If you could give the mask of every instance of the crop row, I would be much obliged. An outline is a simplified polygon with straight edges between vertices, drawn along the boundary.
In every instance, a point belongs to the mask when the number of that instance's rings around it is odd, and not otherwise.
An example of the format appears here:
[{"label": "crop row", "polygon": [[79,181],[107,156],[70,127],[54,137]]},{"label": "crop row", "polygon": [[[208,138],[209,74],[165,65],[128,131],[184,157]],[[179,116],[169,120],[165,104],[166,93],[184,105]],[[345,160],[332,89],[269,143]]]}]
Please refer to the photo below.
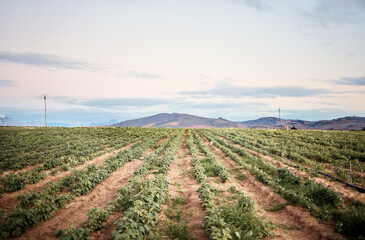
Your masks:
[{"label": "crop row", "polygon": [[[161,144],[158,147],[153,154],[146,155],[144,156],[145,162],[134,172],[135,176],[128,180],[127,184],[119,189],[114,199],[109,202],[105,208],[97,207],[87,211],[88,219],[77,228],[71,223],[67,229],[61,229],[56,231],[55,235],[62,238],[64,240],[76,238],[77,239],[88,239],[88,236],[93,232],[101,229],[104,227],[104,223],[108,220],[111,213],[115,211],[127,211],[131,214],[136,211],[137,206],[132,207],[135,201],[139,201],[139,207],[147,208],[143,203],[145,196],[150,196],[157,201],[159,197],[155,194],[165,195],[165,188],[156,188],[159,186],[163,186],[164,182],[161,177],[157,177],[153,180],[144,181],[143,178],[147,173],[147,168],[149,165],[154,163],[159,154],[164,154],[171,146],[171,142],[178,136],[177,132],[175,132]],[[137,236],[147,235],[151,228],[152,221],[151,223],[141,226],[133,220],[131,221],[144,229],[140,234],[135,231],[126,231],[122,230],[120,235],[127,239],[127,235],[133,239],[138,239]],[[123,224],[124,228],[125,226],[132,223],[128,222]],[[143,193],[146,191],[151,191],[147,194]],[[154,188],[149,186],[154,185]],[[156,185],[157,183],[161,185]]]},{"label": "crop row", "polygon": [[[154,134],[157,130],[146,129],[124,128],[46,128],[48,129],[40,128],[29,129],[15,128],[1,128],[0,132],[3,136],[0,140],[0,172],[8,170],[18,170],[28,166],[36,165],[50,160],[59,159],[62,157],[86,158],[94,153],[117,147],[124,142],[124,139],[128,139],[142,137],[146,135]],[[160,132],[172,130],[158,130]]]},{"label": "crop row", "polygon": [[[181,131],[176,131],[168,138],[162,143],[160,145],[155,151],[154,153],[145,156],[145,161],[135,172],[135,174],[139,175],[143,175],[147,173],[149,170],[156,169],[160,170],[162,165],[163,160],[162,157],[166,155],[169,152],[171,152],[171,150],[176,149],[176,146],[180,141],[182,133]],[[172,155],[171,153],[167,155]],[[160,158],[158,157],[161,156]]]},{"label": "crop row", "polygon": [[[348,162],[350,158],[357,171],[365,171],[365,143],[364,145],[365,137],[364,133],[350,132],[329,132],[321,131],[320,133],[315,131],[291,131],[287,132],[283,131],[267,131],[251,130],[242,131],[214,131],[217,133],[229,133],[229,135],[245,140],[249,145],[254,146],[259,149],[264,149],[272,154],[282,156],[301,163],[309,163],[314,160],[318,163],[331,163],[339,167],[344,167],[348,168]],[[312,135],[317,136],[314,139]]]},{"label": "crop row", "polygon": [[[197,150],[194,144],[194,140],[200,139],[193,130],[189,130],[189,135],[187,143],[192,157],[192,164],[194,167],[194,175],[201,184],[201,185],[198,191],[204,209],[206,213],[204,220],[204,226],[209,234],[209,238],[222,240],[233,239],[250,239],[261,238],[270,235],[270,233],[265,226],[264,222],[258,219],[254,211],[254,202],[249,198],[235,188],[232,188],[234,193],[237,195],[234,197],[238,199],[237,204],[232,205],[232,204],[221,206],[216,205],[214,197],[215,197],[214,193],[215,189],[211,185],[206,182],[207,177],[204,172],[204,168],[202,167],[199,159]],[[210,153],[210,151],[205,151]]]},{"label": "crop row", "polygon": [[197,134],[195,131],[191,131],[194,137],[194,141],[198,146],[200,150],[204,153],[206,157],[205,160],[205,169],[211,169],[213,170],[213,174],[220,177],[222,181],[222,182],[226,182],[229,179],[229,175],[227,170],[222,163],[219,162],[209,148],[204,143],[200,137],[199,138]]},{"label": "crop row", "polygon": [[[231,132],[227,130],[210,131],[215,134],[223,137],[235,143],[266,155],[268,154],[280,161],[282,156],[300,164],[301,165],[305,165],[310,167],[309,171],[313,173],[317,173],[317,171],[322,169],[328,173],[328,164],[323,164],[322,161],[331,162],[334,167],[334,172],[340,179],[350,181],[350,174],[344,169],[348,169],[349,163],[347,158],[333,149],[325,150],[327,153],[323,153],[325,146],[309,144],[301,142],[297,142],[286,139],[280,145],[273,140],[279,141],[276,139],[266,139],[258,138],[261,136],[251,136],[254,134],[259,134],[255,132],[251,134],[238,134],[241,132]],[[352,154],[352,169],[358,171],[365,171],[365,164],[359,161],[359,159],[353,158],[356,156],[361,159],[364,153],[355,152],[358,155]],[[358,173],[354,172],[353,177],[353,181],[359,183],[365,183],[365,179]],[[268,135],[268,133],[263,132],[262,134]],[[327,154],[329,153],[333,154],[330,156]],[[317,150],[319,146],[321,150]],[[328,160],[323,160],[324,157]]]},{"label": "crop row", "polygon": [[[183,130],[178,130],[175,134],[173,139],[165,145],[169,147],[164,146],[156,151],[156,155],[160,154],[162,158],[153,158],[154,160],[151,164],[148,170],[153,169],[154,166],[162,164],[160,171],[155,172],[156,176],[150,180],[145,180],[143,183],[144,187],[129,198],[132,199],[132,204],[125,212],[125,216],[118,221],[117,230],[113,233],[113,238],[118,240],[131,239],[145,239],[149,236],[153,237],[153,233],[152,230],[159,218],[158,213],[161,211],[162,205],[165,201],[168,190],[168,183],[164,175],[168,173],[172,162],[175,158],[176,152],[180,144],[181,139],[184,132]],[[138,174],[137,177],[142,176]],[[149,172],[145,172],[146,175]]]},{"label": "crop row", "polygon": [[[45,178],[46,178],[47,174],[45,173],[47,170],[51,170],[50,173],[55,173],[59,170],[53,170],[57,167],[61,165],[60,170],[65,171],[69,170],[70,167],[75,167],[86,162],[84,157],[77,157],[69,156],[67,157],[61,157],[57,159],[50,159],[45,161],[42,165],[35,168],[30,171],[25,171],[17,173],[11,172],[0,179],[1,184],[3,192],[14,192],[24,188],[26,184],[33,184]],[[124,139],[121,145],[125,146],[134,142],[140,139],[140,137],[136,138]]]},{"label": "crop row", "polygon": [[[364,231],[361,226],[365,219],[365,215],[363,215],[364,205],[360,203],[352,203],[348,206],[346,206],[340,194],[320,184],[317,184],[308,179],[304,179],[294,174],[286,168],[278,168],[262,159],[251,155],[243,148],[233,145],[222,139],[212,136],[206,131],[199,131],[206,137],[217,147],[238,164],[248,170],[260,181],[270,186],[286,199],[291,202],[299,205],[307,209],[313,214],[321,219],[335,222],[338,231],[348,236],[364,236]],[[360,215],[353,215],[354,211],[359,211]]]},{"label": "crop row", "polygon": [[94,165],[90,165],[81,170],[73,171],[72,175],[65,177],[59,181],[50,183],[43,191],[34,191],[30,193],[18,196],[19,202],[14,210],[6,215],[2,222],[1,229],[0,228],[2,235],[9,236],[19,236],[28,228],[37,222],[48,219],[52,216],[52,212],[65,206],[65,204],[80,195],[86,194],[98,184],[108,177],[109,175],[127,162],[132,160],[142,155],[145,150],[164,136],[164,134],[156,134],[156,136],[150,139],[137,143],[130,148],[122,151],[118,154],[111,157],[104,161],[102,165],[98,167]]}]

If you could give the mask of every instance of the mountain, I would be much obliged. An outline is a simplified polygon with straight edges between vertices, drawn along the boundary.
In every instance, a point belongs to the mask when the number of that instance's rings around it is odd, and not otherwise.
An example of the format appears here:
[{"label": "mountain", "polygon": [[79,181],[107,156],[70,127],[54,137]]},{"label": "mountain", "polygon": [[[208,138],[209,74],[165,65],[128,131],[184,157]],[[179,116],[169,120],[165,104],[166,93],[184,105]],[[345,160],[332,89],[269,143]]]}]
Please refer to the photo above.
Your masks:
[{"label": "mountain", "polygon": [[[42,127],[44,126],[44,122],[43,121],[31,122],[26,122],[18,121],[14,119],[10,118],[6,116],[4,117],[0,116],[0,126],[27,126]],[[49,122],[48,124],[47,122],[47,126],[52,127],[71,127],[73,126],[67,123]]]},{"label": "mountain", "polygon": [[[299,120],[295,120],[281,119],[281,125],[284,126],[294,127],[298,129],[307,129],[330,130],[362,130],[365,126],[365,117],[349,116],[345,117],[331,120],[309,121]],[[261,119],[247,121],[239,122],[240,127],[255,128],[277,128],[280,126],[280,122],[278,118],[272,117],[259,118]]]},{"label": "mountain", "polygon": [[9,118],[6,116],[2,117],[1,115],[0,117],[0,126],[26,126],[26,123],[15,120],[16,119]]},{"label": "mountain", "polygon": [[[187,114],[173,113],[162,113],[156,115],[117,123],[117,120],[110,120],[107,122],[97,123],[93,123],[88,126],[134,127],[136,127],[183,128],[246,128],[264,128],[271,129],[280,127],[280,122],[278,118],[274,117],[266,117],[248,121],[234,122],[221,118],[206,118]],[[281,125],[284,126],[294,127],[298,129],[321,130],[360,130],[365,129],[365,117],[351,116],[329,120],[311,121],[299,120],[281,119]],[[7,117],[0,116],[0,126],[44,126],[44,121],[34,122],[23,122]],[[72,125],[65,123],[49,122],[46,126],[55,127],[72,127]]]},{"label": "mountain", "polygon": [[[110,125],[112,127],[156,127],[165,128],[169,127],[174,128],[222,128],[226,127],[237,128],[266,128],[271,129],[280,127],[280,122],[278,118],[270,117],[261,118],[254,120],[238,122],[234,122],[221,118],[206,118],[187,114],[173,113],[171,114],[165,113],[137,119],[124,121]],[[351,117],[347,117],[330,120],[312,121],[281,119],[281,125],[284,126],[294,127],[298,129],[313,129],[326,130],[362,130],[365,126],[365,117],[358,117],[355,116]]]},{"label": "mountain", "polygon": [[115,127],[158,127],[165,128],[169,127],[174,128],[213,128],[234,127],[238,127],[238,124],[222,118],[214,119],[216,118],[209,118],[201,117],[187,114],[173,113],[171,114],[165,113],[155,115],[138,119],[125,121],[118,123],[110,125],[110,126]]},{"label": "mountain", "polygon": [[94,122],[88,125],[90,127],[105,126],[111,125],[117,123],[118,123],[118,121],[114,119],[112,119],[107,122],[94,123]]}]

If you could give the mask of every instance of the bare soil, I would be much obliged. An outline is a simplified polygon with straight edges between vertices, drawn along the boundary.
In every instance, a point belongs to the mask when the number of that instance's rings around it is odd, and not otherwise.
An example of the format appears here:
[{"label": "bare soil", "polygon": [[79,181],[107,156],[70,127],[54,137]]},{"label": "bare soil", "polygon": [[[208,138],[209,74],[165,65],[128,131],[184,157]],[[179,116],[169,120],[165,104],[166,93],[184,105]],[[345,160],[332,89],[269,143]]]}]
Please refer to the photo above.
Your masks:
[{"label": "bare soil", "polygon": [[[170,198],[179,197],[186,199],[186,204],[182,206],[183,211],[183,215],[181,221],[182,222],[186,220],[188,221],[188,225],[189,231],[191,235],[194,239],[208,239],[207,235],[202,227],[203,221],[205,214],[202,207],[201,202],[199,198],[199,194],[197,191],[200,186],[200,184],[195,178],[192,172],[193,168],[191,164],[191,155],[188,155],[188,148],[186,142],[187,135],[185,134],[181,143],[180,147],[177,152],[176,157],[174,161],[171,166],[169,173],[166,178],[169,182],[169,193],[172,197]],[[164,222],[166,221],[166,217],[162,214],[160,214],[161,220],[159,227],[162,227]],[[163,210],[166,211],[166,208]]]}]

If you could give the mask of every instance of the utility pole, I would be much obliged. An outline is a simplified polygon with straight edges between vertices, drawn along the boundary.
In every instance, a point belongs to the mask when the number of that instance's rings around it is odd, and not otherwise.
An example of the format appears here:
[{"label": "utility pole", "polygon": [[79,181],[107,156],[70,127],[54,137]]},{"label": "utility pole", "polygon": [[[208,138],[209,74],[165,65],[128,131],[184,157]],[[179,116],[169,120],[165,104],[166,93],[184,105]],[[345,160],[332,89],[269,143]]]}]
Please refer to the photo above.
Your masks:
[{"label": "utility pole", "polygon": [[278,108],[279,114],[280,130],[282,128],[281,119],[281,112],[280,108]]},{"label": "utility pole", "polygon": [[45,94],[43,94],[45,107],[45,129],[47,127],[46,118],[46,103],[47,95]]}]

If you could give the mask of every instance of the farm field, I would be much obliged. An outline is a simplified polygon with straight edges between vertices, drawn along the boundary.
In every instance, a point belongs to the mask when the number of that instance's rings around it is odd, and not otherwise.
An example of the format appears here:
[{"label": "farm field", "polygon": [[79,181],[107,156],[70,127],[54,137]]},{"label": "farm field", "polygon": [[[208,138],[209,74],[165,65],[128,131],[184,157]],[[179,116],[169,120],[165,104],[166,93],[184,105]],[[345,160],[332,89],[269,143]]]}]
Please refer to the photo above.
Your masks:
[{"label": "farm field", "polygon": [[23,128],[5,127],[0,129],[0,238],[31,239],[246,239],[365,239],[365,137],[365,132],[343,131],[292,131],[221,128],[209,129],[129,128]]}]

